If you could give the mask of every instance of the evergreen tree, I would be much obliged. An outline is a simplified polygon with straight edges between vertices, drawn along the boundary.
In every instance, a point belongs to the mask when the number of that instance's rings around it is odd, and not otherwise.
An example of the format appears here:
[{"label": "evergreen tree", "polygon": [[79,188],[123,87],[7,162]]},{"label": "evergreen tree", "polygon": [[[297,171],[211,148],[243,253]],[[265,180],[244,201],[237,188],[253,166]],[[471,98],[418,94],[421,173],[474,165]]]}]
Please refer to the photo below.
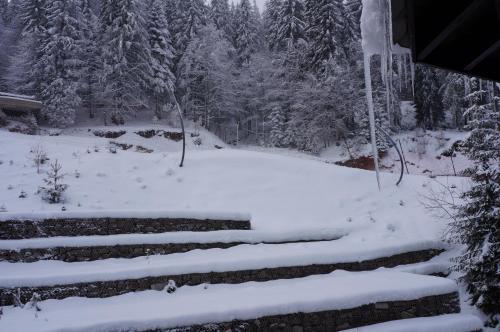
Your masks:
[{"label": "evergreen tree", "polygon": [[2,21],[2,25],[8,13],[8,7],[9,3],[8,0],[0,0],[0,20]]},{"label": "evergreen tree", "polygon": [[180,57],[190,42],[196,35],[202,26],[207,23],[206,17],[207,11],[203,0],[182,0],[178,2],[178,6],[176,39],[176,48],[179,53]]},{"label": "evergreen tree", "polygon": [[417,124],[421,127],[427,129],[435,129],[440,125],[444,118],[441,94],[439,93],[442,85],[439,72],[435,69],[427,66],[420,65],[417,66],[415,79],[416,83],[415,101],[417,108]]},{"label": "evergreen tree", "polygon": [[306,0],[307,37],[310,44],[310,67],[314,69],[325,69],[325,66],[339,62],[346,57],[343,47],[345,46],[346,38],[345,34],[347,25],[345,21],[345,14],[342,0]]},{"label": "evergreen tree", "polygon": [[485,103],[484,94],[479,79],[473,78],[471,83],[472,88],[467,97],[471,104],[465,114],[469,119],[469,128],[473,130],[470,136],[460,147],[475,164],[466,172],[471,175],[473,183],[472,188],[463,194],[465,204],[461,206],[452,225],[452,232],[467,248],[466,253],[458,259],[457,269],[464,273],[463,280],[467,285],[467,289],[472,296],[472,302],[490,316],[492,326],[498,325],[500,316],[500,277],[499,273],[500,251],[500,165],[500,114],[491,104]]},{"label": "evergreen tree", "polygon": [[446,77],[441,91],[442,95],[442,100],[443,106],[451,115],[452,127],[457,128],[461,128],[465,125],[464,120],[464,113],[466,109],[466,101],[465,84],[467,79],[469,79],[464,76],[456,73],[449,73]]},{"label": "evergreen tree", "polygon": [[15,87],[15,92],[26,94],[40,96],[44,68],[40,61],[42,56],[42,41],[45,40],[48,23],[46,10],[47,6],[45,0],[23,0],[19,3],[15,2],[10,5],[12,10],[17,11],[19,24],[21,28],[21,39],[14,55],[11,59],[8,71],[8,79],[11,85]]},{"label": "evergreen tree", "polygon": [[223,31],[228,35],[230,30],[229,25],[230,16],[229,11],[229,5],[228,0],[212,0],[210,8],[210,17],[212,21],[219,30]]},{"label": "evergreen tree", "polygon": [[125,120],[124,116],[126,112],[130,112],[146,105],[145,91],[151,76],[151,69],[149,65],[150,51],[144,19],[144,12],[140,0],[107,0],[102,3],[101,21],[102,29],[102,53],[104,65],[102,79],[104,83],[104,95],[112,106],[111,121],[115,124],[123,124]]},{"label": "evergreen tree", "polygon": [[286,147],[286,119],[281,108],[275,108],[271,114],[270,113],[270,118],[269,122],[270,126],[270,142],[272,146],[277,147]]},{"label": "evergreen tree", "polygon": [[76,110],[80,103],[80,99],[77,93],[78,83],[78,74],[77,70],[79,65],[77,55],[77,49],[80,36],[78,21],[75,16],[77,11],[74,1],[60,0],[52,0],[47,7],[48,31],[42,43],[40,66],[44,68],[43,75],[41,97],[44,105],[43,114],[51,125],[58,127],[65,127],[74,123]]},{"label": "evergreen tree", "polygon": [[303,43],[305,40],[304,6],[302,0],[284,0],[279,8],[278,17],[277,38],[280,42],[282,47],[291,48],[295,46],[299,43]]},{"label": "evergreen tree", "polygon": [[282,0],[269,0],[266,4],[266,9],[264,15],[264,23],[266,40],[270,50],[276,49],[279,43],[278,35],[279,23],[279,14],[282,3]]},{"label": "evergreen tree", "polygon": [[250,2],[250,0],[241,0],[236,9],[236,49],[238,56],[239,64],[248,64],[252,54],[256,51],[258,26],[255,17],[253,7]]},{"label": "evergreen tree", "polygon": [[152,76],[149,85],[152,95],[156,117],[162,119],[162,111],[165,107],[173,93],[175,77],[172,71],[173,65],[174,52],[164,8],[161,0],[152,0],[149,11],[148,22],[148,29],[151,52],[151,59],[150,57]]},{"label": "evergreen tree", "polygon": [[78,56],[81,64],[80,83],[79,92],[83,104],[88,110],[90,119],[95,117],[95,103],[98,91],[98,81],[99,72],[102,68],[100,62],[100,54],[98,44],[98,19],[89,0],[81,0],[80,5],[80,15],[79,19],[81,28],[81,39],[79,46]]},{"label": "evergreen tree", "polygon": [[345,0],[345,6],[346,20],[348,31],[347,33],[355,40],[361,40],[361,24],[362,4],[362,0]]}]

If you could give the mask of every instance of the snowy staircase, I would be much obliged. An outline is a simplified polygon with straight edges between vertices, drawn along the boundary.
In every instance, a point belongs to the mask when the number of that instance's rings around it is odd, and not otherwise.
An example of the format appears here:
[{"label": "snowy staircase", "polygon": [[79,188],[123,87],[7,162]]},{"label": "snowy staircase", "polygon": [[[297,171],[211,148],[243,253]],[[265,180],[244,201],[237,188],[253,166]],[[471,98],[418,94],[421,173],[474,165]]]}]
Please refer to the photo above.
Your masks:
[{"label": "snowy staircase", "polygon": [[[176,327],[184,331],[335,331],[402,319],[419,318],[459,313],[460,309],[456,284],[447,279],[394,271],[360,272],[345,272],[337,270],[364,271],[425,262],[444,252],[444,247],[437,243],[390,244],[374,247],[346,248],[341,230],[320,230],[305,232],[262,232],[251,230],[250,217],[242,215],[200,215],[170,214],[166,217],[154,214],[125,216],[108,213],[100,216],[84,215],[34,219],[30,216],[3,219],[0,224],[0,305],[5,306],[0,323],[0,330],[19,331],[52,331],[71,327],[78,331],[167,331]],[[36,292],[41,310],[36,315],[45,319],[23,319],[31,310],[11,307],[17,302],[27,303]],[[467,322],[459,332],[478,331],[476,319],[464,316],[455,316]],[[444,317],[424,324],[449,326],[451,320]],[[165,292],[172,280],[180,289],[172,295]],[[55,298],[62,301],[43,301]]]}]

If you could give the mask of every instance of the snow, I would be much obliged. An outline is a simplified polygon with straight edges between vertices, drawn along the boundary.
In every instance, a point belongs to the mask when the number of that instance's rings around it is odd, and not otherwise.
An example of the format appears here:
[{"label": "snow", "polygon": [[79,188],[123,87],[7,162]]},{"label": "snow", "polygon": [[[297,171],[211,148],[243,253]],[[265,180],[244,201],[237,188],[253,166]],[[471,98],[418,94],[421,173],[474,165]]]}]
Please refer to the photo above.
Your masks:
[{"label": "snow", "polygon": [[434,332],[438,331],[455,332],[463,332],[480,331],[483,327],[481,320],[475,316],[471,315],[457,314],[442,315],[442,316],[418,318],[394,321],[344,331],[347,332]]},{"label": "snow", "polygon": [[70,212],[48,211],[25,213],[6,213],[0,214],[0,222],[5,221],[12,221],[14,220],[21,221],[25,220],[30,221],[38,221],[48,219],[69,219],[69,222],[88,219],[99,218],[112,218],[117,219],[122,218],[131,219],[135,218],[156,219],[191,219],[204,221],[205,220],[242,221],[251,221],[251,214],[228,212],[224,213],[210,212],[198,212],[194,211],[190,212],[180,211],[154,211],[118,210],[112,211],[104,210],[102,211],[74,211]]},{"label": "snow", "polygon": [[[376,187],[363,183],[372,183],[372,172],[350,169],[324,163],[320,161],[253,151],[226,149],[220,150],[189,147],[185,168],[178,168],[180,144],[162,138],[150,143],[158,148],[152,154],[144,154],[133,151],[118,151],[115,155],[106,150],[109,140],[96,137],[83,131],[56,136],[27,136],[0,131],[0,206],[4,205],[8,213],[23,215],[27,214],[60,213],[62,205],[48,205],[36,193],[45,174],[37,174],[29,152],[33,146],[42,145],[53,162],[58,159],[67,175],[63,181],[69,185],[64,205],[67,211],[62,214],[93,210],[96,214],[108,211],[135,211],[139,214],[148,211],[183,211],[187,214],[204,213],[224,214],[236,211],[251,214],[253,229],[261,231],[303,230],[309,228],[355,229],[349,236],[365,241],[392,238],[407,240],[437,240],[446,224],[433,217],[419,202],[419,198],[426,195],[436,184],[426,177],[408,176],[400,187],[395,187],[392,174],[382,174],[381,180],[385,185],[384,193],[379,193]],[[134,134],[139,128],[125,128],[134,140],[148,148],[149,141]],[[450,178],[449,182],[461,187],[464,179]],[[24,200],[19,198],[21,190],[29,195]],[[124,136],[119,141],[128,142],[129,138]],[[93,152],[96,145],[100,152]],[[76,169],[80,176],[75,176]]]},{"label": "snow", "polygon": [[22,95],[9,93],[4,92],[0,92],[0,96],[5,97],[10,97],[14,99],[28,99],[32,100],[36,98],[33,96]]},{"label": "snow", "polygon": [[15,240],[0,240],[0,250],[13,250],[43,248],[72,247],[107,246],[125,245],[178,243],[233,243],[238,242],[251,244],[266,243],[279,243],[301,241],[324,241],[335,240],[347,234],[346,230],[321,228],[322,229],[313,229],[274,231],[257,231],[240,230],[208,232],[174,232],[159,234],[130,234],[103,236],[58,237]]},{"label": "snow", "polygon": [[324,276],[316,276],[299,279],[232,285],[202,285],[195,287],[182,287],[173,294],[151,291],[132,293],[110,298],[99,299],[70,298],[63,300],[50,300],[39,303],[41,310],[35,314],[34,310],[6,307],[0,323],[0,330],[29,332],[74,331],[144,330],[148,329],[168,328],[237,320],[247,320],[266,316],[287,314],[301,312],[313,312],[354,308],[365,304],[389,301],[403,301],[456,292],[458,288],[454,282],[446,279],[391,272],[373,272],[351,273],[340,271]]},{"label": "snow", "polygon": [[160,256],[139,257],[132,259],[109,259],[97,261],[69,263],[58,261],[41,261],[33,263],[16,263],[0,262],[0,286],[4,288],[49,286],[87,282],[136,279],[148,277],[179,275],[183,274],[251,270],[269,268],[301,266],[320,264],[331,264],[353,262],[357,262],[391,256],[408,252],[430,249],[440,249],[446,247],[440,242],[427,242],[423,241],[409,242],[388,241],[384,243],[360,243],[347,237],[336,241],[325,242],[276,244],[242,245],[226,249],[195,250],[190,252]]}]

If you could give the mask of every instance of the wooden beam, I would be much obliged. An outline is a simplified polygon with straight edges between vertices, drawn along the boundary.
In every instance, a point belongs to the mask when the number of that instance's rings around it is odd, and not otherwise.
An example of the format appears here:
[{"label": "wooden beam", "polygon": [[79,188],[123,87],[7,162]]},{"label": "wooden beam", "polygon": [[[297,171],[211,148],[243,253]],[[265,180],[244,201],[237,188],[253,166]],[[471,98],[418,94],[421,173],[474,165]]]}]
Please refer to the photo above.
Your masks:
[{"label": "wooden beam", "polygon": [[440,45],[447,39],[460,27],[466,22],[468,18],[480,8],[485,2],[490,0],[472,0],[472,3],[442,31],[420,52],[418,54],[418,61],[423,61]]},{"label": "wooden beam", "polygon": [[487,58],[499,49],[500,49],[500,40],[499,40],[489,47],[477,57],[467,65],[464,69],[467,71],[471,71]]}]

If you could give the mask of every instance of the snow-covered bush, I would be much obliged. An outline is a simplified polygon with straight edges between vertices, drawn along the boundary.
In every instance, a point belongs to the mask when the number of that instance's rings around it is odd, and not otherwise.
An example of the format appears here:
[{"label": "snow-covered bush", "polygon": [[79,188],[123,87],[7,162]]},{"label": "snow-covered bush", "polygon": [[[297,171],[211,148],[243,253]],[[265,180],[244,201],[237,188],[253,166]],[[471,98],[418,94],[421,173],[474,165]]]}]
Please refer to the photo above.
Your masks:
[{"label": "snow-covered bush", "polygon": [[42,199],[46,201],[51,204],[57,204],[62,201],[64,192],[68,189],[68,185],[61,183],[64,178],[64,174],[62,172],[62,166],[57,160],[50,165],[50,169],[47,174],[47,178],[44,179],[45,185],[39,188],[39,190],[42,195]]}]

